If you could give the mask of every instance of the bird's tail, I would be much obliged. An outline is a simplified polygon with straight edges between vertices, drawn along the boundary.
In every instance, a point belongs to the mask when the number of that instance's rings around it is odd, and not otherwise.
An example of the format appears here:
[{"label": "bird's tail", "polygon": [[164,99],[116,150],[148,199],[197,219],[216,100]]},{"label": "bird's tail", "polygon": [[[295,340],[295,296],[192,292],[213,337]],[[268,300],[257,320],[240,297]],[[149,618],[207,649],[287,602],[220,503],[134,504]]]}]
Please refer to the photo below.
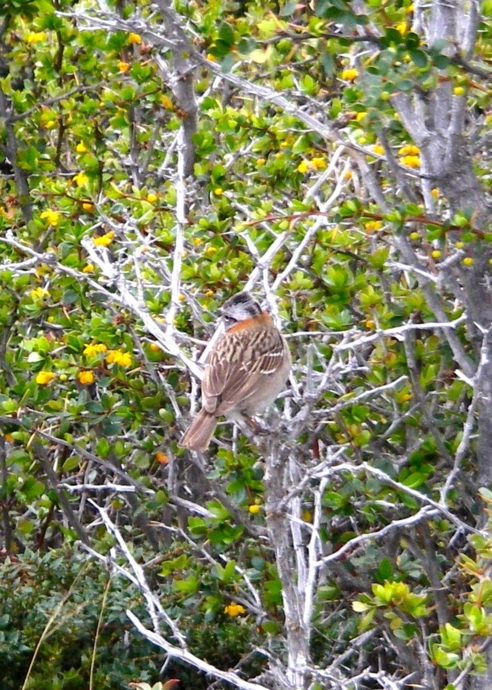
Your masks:
[{"label": "bird's tail", "polygon": [[216,427],[217,423],[217,417],[213,414],[208,413],[205,409],[202,409],[191,423],[178,444],[181,447],[196,451],[204,451],[207,449]]}]

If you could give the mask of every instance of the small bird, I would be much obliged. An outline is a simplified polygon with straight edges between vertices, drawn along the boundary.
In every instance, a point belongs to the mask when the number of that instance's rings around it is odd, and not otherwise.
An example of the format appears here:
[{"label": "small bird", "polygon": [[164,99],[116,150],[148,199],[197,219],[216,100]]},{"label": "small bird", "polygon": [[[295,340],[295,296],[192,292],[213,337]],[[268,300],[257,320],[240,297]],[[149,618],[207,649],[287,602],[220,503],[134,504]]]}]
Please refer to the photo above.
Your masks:
[{"label": "small bird", "polygon": [[240,292],[225,302],[221,311],[225,332],[218,340],[207,359],[202,384],[202,408],[190,425],[179,442],[179,446],[190,450],[203,451],[207,449],[221,415],[234,419],[239,414],[249,417],[262,411],[272,403],[281,391],[288,377],[291,365],[290,354],[285,340],[271,318],[247,292]]}]

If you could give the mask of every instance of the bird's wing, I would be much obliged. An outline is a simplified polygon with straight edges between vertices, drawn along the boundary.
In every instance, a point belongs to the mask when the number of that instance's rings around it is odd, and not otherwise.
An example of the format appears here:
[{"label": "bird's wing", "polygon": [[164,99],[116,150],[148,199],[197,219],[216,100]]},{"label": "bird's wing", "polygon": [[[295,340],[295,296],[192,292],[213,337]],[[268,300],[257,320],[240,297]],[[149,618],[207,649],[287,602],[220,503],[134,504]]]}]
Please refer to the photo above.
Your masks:
[{"label": "bird's wing", "polygon": [[271,329],[265,332],[259,332],[253,347],[235,332],[231,334],[225,334],[212,353],[206,367],[202,384],[203,403],[207,411],[219,415],[225,414],[239,402],[245,400],[256,391],[259,383],[263,378],[271,375],[282,365],[284,354],[284,341],[277,330]]}]

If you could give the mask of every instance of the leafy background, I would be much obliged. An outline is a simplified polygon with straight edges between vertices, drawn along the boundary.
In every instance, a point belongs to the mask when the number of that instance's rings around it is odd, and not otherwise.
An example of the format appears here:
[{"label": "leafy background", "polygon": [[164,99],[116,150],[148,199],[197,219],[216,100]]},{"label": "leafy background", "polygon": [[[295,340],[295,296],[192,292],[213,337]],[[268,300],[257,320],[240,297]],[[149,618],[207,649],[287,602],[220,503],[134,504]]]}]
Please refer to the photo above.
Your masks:
[{"label": "leafy background", "polygon": [[[490,3],[321,0],[317,2],[127,2],[7,0],[0,10],[0,408],[1,436],[0,665],[5,689],[116,687],[175,678],[194,685],[327,688],[487,688],[492,676],[488,514],[492,439],[490,191]],[[200,401],[195,362],[212,333],[220,303],[246,286],[265,302],[284,329],[294,362],[289,390],[266,420],[272,431],[268,439],[247,437],[224,424],[205,458],[178,450],[177,440]],[[127,617],[127,608],[175,645],[166,657]],[[177,629],[194,658],[231,673],[225,680],[177,653]],[[163,632],[147,615],[158,600],[177,628]],[[131,583],[131,556],[141,567],[155,602],[145,599],[142,581]]]}]

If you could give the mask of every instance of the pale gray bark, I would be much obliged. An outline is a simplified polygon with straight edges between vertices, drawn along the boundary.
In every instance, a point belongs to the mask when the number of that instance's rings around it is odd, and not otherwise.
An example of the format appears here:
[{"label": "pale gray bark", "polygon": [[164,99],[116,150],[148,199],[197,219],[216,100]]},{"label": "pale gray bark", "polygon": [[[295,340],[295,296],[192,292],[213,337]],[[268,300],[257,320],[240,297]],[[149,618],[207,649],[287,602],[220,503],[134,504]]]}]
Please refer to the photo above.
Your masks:
[{"label": "pale gray bark", "polygon": [[180,25],[178,16],[174,11],[170,0],[156,0],[156,4],[162,13],[166,34],[172,43],[171,51],[173,67],[172,71],[165,67],[162,60],[159,61],[166,82],[171,88],[176,99],[176,103],[182,123],[184,150],[184,163],[183,174],[185,178],[192,176],[195,159],[195,145],[193,141],[193,136],[197,130],[198,122],[198,109],[194,87],[194,72],[196,65],[191,58],[189,40]]}]

